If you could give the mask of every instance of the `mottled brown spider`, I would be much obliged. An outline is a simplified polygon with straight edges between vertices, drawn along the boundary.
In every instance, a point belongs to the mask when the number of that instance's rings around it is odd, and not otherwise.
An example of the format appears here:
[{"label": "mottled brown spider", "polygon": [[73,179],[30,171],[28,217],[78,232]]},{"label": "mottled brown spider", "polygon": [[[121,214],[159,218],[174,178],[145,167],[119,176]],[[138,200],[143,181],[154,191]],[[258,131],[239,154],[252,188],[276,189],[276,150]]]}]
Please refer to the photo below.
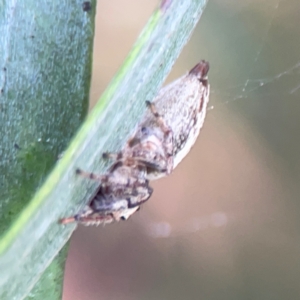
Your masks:
[{"label": "mottled brown spider", "polygon": [[122,219],[128,219],[145,202],[149,199],[153,191],[148,180],[154,180],[171,173],[174,169],[187,154],[195,143],[205,119],[207,105],[209,100],[209,92],[210,88],[207,77],[209,66],[208,62],[202,60],[187,74],[161,89],[153,102],[145,102],[149,108],[144,115],[132,135],[119,153],[105,153],[104,157],[113,159],[114,163],[106,175],[98,175],[77,170],[77,174],[90,179],[100,181],[101,185],[96,194],[92,199],[88,207],[73,217],[62,219],[60,223],[79,222],[86,224],[93,224],[108,223]]}]

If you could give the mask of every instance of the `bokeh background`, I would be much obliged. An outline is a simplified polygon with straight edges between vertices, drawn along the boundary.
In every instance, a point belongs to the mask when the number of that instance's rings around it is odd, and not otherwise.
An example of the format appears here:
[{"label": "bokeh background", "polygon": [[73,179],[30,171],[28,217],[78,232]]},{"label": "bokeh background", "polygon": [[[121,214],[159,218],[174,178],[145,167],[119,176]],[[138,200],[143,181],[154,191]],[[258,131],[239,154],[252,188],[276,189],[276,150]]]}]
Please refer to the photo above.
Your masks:
[{"label": "bokeh background", "polygon": [[[207,59],[211,65],[209,76],[211,87],[210,107],[204,127],[194,148],[171,176],[151,183],[155,191],[150,201],[128,221],[103,227],[78,227],[72,238],[64,285],[64,300],[91,300],[218,299],[226,300],[245,299],[300,299],[300,143],[299,139],[300,125],[300,50],[300,4],[298,0],[210,0],[204,13],[190,41],[182,53],[168,79],[169,82],[193,67],[201,59]],[[93,79],[91,93],[91,107],[93,106],[121,64],[157,4],[158,0],[98,0],[94,56]]]}]

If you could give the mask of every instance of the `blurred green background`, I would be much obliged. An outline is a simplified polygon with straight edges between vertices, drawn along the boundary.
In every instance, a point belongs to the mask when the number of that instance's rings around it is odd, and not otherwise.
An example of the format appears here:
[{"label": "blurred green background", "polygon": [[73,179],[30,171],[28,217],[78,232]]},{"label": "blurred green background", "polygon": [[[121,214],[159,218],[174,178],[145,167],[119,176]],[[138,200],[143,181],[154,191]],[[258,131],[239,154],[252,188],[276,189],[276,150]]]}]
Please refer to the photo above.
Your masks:
[{"label": "blurred green background", "polygon": [[[300,299],[300,186],[299,182],[300,166],[300,103],[300,50],[300,3],[296,0],[210,0],[197,28],[170,75],[168,81],[175,79],[191,68],[201,59],[207,59],[211,65],[209,76],[211,87],[210,109],[202,132],[190,154],[169,177],[153,182],[154,194],[149,202],[128,221],[103,227],[79,227],[73,236],[67,264],[63,300],[93,300],[216,299],[228,300],[243,299]],[[154,0],[98,1],[91,103],[91,108],[121,64],[158,2]]]}]

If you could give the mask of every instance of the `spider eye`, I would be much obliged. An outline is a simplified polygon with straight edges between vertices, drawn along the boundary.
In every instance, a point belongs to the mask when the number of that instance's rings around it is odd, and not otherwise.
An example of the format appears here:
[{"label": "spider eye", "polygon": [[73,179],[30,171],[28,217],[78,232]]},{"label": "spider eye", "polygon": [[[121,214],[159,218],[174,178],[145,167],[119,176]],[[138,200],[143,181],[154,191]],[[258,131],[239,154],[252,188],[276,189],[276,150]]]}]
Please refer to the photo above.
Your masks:
[{"label": "spider eye", "polygon": [[126,217],[125,216],[121,216],[121,218],[120,219],[124,221],[126,220]]}]

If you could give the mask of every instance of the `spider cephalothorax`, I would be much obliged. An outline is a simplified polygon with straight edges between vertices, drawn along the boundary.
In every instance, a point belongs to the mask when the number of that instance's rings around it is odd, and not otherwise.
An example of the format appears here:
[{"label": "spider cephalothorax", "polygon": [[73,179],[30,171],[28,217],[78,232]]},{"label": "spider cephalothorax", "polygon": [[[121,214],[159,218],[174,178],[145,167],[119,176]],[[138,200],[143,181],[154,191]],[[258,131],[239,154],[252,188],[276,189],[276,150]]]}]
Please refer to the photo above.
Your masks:
[{"label": "spider cephalothorax", "polygon": [[101,181],[101,185],[87,207],[74,216],[62,219],[61,223],[79,222],[88,225],[93,224],[110,223],[113,221],[126,220],[135,212],[139,209],[140,205],[147,201],[150,197],[153,190],[149,185],[149,181],[145,177],[146,168],[138,165],[126,165],[121,162],[118,162],[113,164],[106,175],[99,176],[92,173],[88,173],[77,169],[76,173],[84,177]]}]

